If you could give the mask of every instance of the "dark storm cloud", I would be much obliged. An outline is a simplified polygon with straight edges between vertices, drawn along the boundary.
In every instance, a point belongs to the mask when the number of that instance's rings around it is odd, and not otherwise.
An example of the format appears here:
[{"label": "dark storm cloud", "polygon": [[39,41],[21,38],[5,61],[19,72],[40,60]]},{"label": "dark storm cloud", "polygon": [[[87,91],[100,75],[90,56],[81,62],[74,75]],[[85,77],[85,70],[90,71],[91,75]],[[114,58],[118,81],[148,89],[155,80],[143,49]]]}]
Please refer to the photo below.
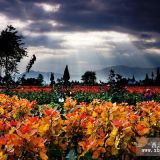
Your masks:
[{"label": "dark storm cloud", "polygon": [[144,39],[148,39],[147,40],[152,38],[152,35],[147,34],[143,33],[140,35],[140,38]]},{"label": "dark storm cloud", "polygon": [[160,49],[160,41],[158,40],[154,42],[152,42],[140,41],[136,42],[136,46],[138,46],[143,49],[147,49],[152,48]]},{"label": "dark storm cloud", "polygon": [[[150,33],[155,32],[160,33],[160,0],[98,0],[38,0],[2,0],[0,4],[1,13],[3,13],[9,17],[22,20],[23,21],[30,20],[34,21],[30,25],[25,28],[38,33],[54,31],[70,31],[68,32],[77,31],[101,31],[112,30],[121,32],[125,32],[136,35],[140,39],[134,44],[143,48],[147,46],[159,45],[159,41],[152,43],[147,42],[146,46],[143,40],[152,37],[152,34],[145,34],[145,32]],[[57,12],[46,12],[40,7],[34,4],[36,3],[45,3],[51,5],[59,4],[61,6]],[[47,22],[51,20],[57,21],[57,25],[54,26]],[[139,32],[143,32],[141,36],[139,36]],[[149,35],[150,37],[146,37]]]},{"label": "dark storm cloud", "polygon": [[[64,25],[63,29],[78,30],[111,30],[115,29],[119,30],[122,28],[138,31],[145,31],[160,32],[160,1],[158,0],[99,0],[42,0],[7,0],[0,2],[1,11],[10,17],[16,18],[20,18],[26,20],[26,19],[41,20],[48,20],[52,19],[58,21]],[[59,11],[55,13],[47,13],[40,8],[34,5],[34,3],[39,3],[41,2],[51,4],[60,4],[61,6]]]},{"label": "dark storm cloud", "polygon": [[152,49],[153,48],[160,49],[160,34],[152,33],[143,33],[139,35],[137,33],[136,37],[137,35],[137,40],[133,41],[133,44],[139,48],[142,49],[150,49],[148,48]]},{"label": "dark storm cloud", "polygon": [[72,26],[73,28],[76,27],[83,30],[85,29],[102,30],[108,29],[110,30],[115,29],[119,30],[121,28],[125,28],[130,30],[141,31],[153,31],[160,32],[160,20],[159,22],[160,14],[160,1],[158,0],[147,1],[145,0],[107,0],[109,1],[103,0],[97,0],[99,1],[93,0],[87,0],[89,1],[84,0],[74,1],[69,1],[65,0],[67,1],[61,1],[62,6],[59,12],[57,12],[56,16],[56,20],[64,24],[66,24]]},{"label": "dark storm cloud", "polygon": [[27,26],[25,29],[29,30],[33,32],[37,32],[41,33],[44,32],[48,32],[53,31],[53,26],[49,23],[46,21],[44,24],[44,21],[36,21],[38,22],[34,22]]}]

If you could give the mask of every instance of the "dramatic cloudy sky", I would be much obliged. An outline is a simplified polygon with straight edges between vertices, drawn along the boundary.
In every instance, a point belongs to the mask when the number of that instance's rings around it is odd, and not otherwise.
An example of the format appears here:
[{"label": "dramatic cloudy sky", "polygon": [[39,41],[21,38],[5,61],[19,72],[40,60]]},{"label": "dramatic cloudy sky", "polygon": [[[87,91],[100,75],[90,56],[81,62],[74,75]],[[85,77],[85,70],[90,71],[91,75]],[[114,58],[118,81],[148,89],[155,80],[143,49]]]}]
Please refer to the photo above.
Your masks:
[{"label": "dramatic cloudy sky", "polygon": [[28,61],[33,54],[37,55],[37,60],[33,68],[34,70],[45,71],[50,71],[62,73],[66,64],[69,65],[70,72],[75,73],[82,73],[86,70],[96,70],[113,65],[123,65],[147,67],[160,65],[160,0],[0,0],[0,30],[3,30],[8,25],[13,25],[24,37],[24,41],[26,45],[28,53],[28,57],[23,60],[19,67],[20,71],[23,72]]}]

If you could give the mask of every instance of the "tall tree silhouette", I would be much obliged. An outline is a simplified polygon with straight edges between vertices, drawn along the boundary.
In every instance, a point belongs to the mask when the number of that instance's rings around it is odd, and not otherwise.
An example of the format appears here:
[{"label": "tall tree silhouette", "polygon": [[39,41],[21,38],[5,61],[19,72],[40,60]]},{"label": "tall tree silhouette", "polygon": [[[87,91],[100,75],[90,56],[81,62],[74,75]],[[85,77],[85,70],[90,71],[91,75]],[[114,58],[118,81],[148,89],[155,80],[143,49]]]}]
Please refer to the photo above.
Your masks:
[{"label": "tall tree silhouette", "polygon": [[135,82],[135,78],[133,74],[132,81]]},{"label": "tall tree silhouette", "polygon": [[70,76],[68,68],[68,65],[66,65],[63,76],[63,80],[65,84],[69,82]]},{"label": "tall tree silhouette", "polygon": [[149,79],[148,73],[146,73],[146,75],[145,80],[148,81]]},{"label": "tall tree silhouette", "polygon": [[152,72],[151,76],[152,78],[152,82],[154,78],[154,73]]},{"label": "tall tree silhouette", "polygon": [[35,57],[34,53],[28,64],[26,68],[26,71],[29,72],[33,65],[36,60],[36,55]]},{"label": "tall tree silhouette", "polygon": [[148,85],[147,86],[151,84],[151,80],[148,75],[148,73],[146,73],[146,76],[144,80],[144,85]]},{"label": "tall tree silhouette", "polygon": [[11,77],[13,73],[17,73],[18,71],[17,66],[21,59],[25,56],[27,56],[26,48],[23,47],[24,43],[22,43],[22,36],[16,34],[18,33],[14,27],[10,25],[11,26],[7,26],[7,28],[1,32],[0,39],[0,64],[2,68],[5,75],[4,78],[5,84],[6,82],[7,90],[8,88],[12,78]]},{"label": "tall tree silhouette", "polygon": [[157,69],[157,73],[155,83],[156,81],[156,85],[160,85],[160,69],[158,67]]},{"label": "tall tree silhouette", "polygon": [[108,82],[108,83],[112,89],[115,85],[116,79],[116,75],[114,70],[112,68],[109,73]]},{"label": "tall tree silhouette", "polygon": [[154,85],[155,84],[154,77],[154,73],[152,71],[151,78],[152,76],[151,82],[152,80],[152,84],[150,85]]},{"label": "tall tree silhouette", "polygon": [[158,66],[157,71],[157,75],[159,75],[160,74],[160,70]]},{"label": "tall tree silhouette", "polygon": [[50,85],[51,85],[55,84],[54,77],[54,73],[51,73],[50,80]]}]

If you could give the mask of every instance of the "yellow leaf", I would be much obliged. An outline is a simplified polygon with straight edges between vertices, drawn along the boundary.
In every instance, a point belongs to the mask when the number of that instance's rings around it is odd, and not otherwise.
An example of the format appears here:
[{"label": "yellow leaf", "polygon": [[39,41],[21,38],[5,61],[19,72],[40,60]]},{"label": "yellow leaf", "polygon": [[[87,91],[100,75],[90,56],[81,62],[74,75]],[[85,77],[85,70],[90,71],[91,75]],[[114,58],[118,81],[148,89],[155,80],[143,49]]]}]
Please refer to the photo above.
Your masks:
[{"label": "yellow leaf", "polygon": [[87,125],[87,129],[86,133],[88,134],[92,134],[93,130],[93,125],[90,121]]},{"label": "yellow leaf", "polygon": [[112,137],[110,137],[106,140],[105,145],[106,146],[113,146],[114,144],[114,139],[116,138]]},{"label": "yellow leaf", "polygon": [[16,118],[16,114],[13,114],[13,118]]},{"label": "yellow leaf", "polygon": [[97,114],[94,110],[92,114],[93,117],[97,117]]},{"label": "yellow leaf", "polygon": [[92,135],[93,130],[90,128],[88,128],[86,133],[90,135],[91,133]]},{"label": "yellow leaf", "polygon": [[3,115],[4,113],[4,109],[2,108],[0,108],[0,115]]},{"label": "yellow leaf", "polygon": [[101,116],[103,120],[106,119],[107,115],[106,111],[103,111],[101,114]]},{"label": "yellow leaf", "polygon": [[41,150],[40,155],[41,159],[44,160],[48,160],[48,156],[43,152]]},{"label": "yellow leaf", "polygon": [[13,134],[15,130],[15,128],[11,128],[11,130],[9,130],[9,134]]},{"label": "yellow leaf", "polygon": [[111,137],[115,137],[116,136],[118,132],[118,128],[114,127],[110,135]]},{"label": "yellow leaf", "polygon": [[7,160],[7,155],[5,153],[4,155],[2,151],[0,151],[0,160]]},{"label": "yellow leaf", "polygon": [[42,125],[40,126],[38,131],[42,134],[46,132],[49,128],[49,124],[44,124],[46,125]]}]

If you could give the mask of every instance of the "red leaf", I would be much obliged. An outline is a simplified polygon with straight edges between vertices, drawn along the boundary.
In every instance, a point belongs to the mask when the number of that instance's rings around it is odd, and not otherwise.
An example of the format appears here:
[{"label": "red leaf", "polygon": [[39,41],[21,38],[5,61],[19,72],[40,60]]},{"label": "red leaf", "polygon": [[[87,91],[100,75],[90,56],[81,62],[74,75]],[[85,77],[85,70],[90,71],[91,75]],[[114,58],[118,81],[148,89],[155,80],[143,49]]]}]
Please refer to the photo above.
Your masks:
[{"label": "red leaf", "polygon": [[30,129],[30,125],[25,125],[27,126],[23,126],[20,130],[22,134],[28,133],[29,132],[31,128]]},{"label": "red leaf", "polygon": [[17,122],[13,120],[10,122],[11,126],[16,126],[17,124]]}]

